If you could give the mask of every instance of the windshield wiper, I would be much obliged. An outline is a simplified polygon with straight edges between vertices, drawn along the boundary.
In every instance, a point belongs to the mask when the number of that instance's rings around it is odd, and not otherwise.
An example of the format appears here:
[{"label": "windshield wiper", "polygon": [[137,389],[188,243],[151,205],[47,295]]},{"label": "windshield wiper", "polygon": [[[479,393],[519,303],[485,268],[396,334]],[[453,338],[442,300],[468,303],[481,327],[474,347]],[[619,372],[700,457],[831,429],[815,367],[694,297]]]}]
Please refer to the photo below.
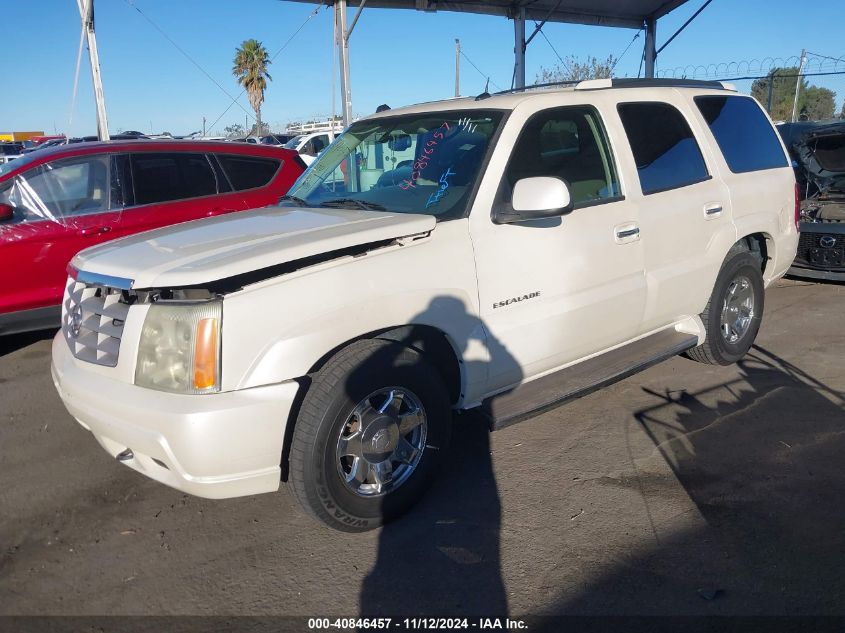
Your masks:
[{"label": "windshield wiper", "polygon": [[350,198],[340,198],[323,201],[321,201],[320,206],[335,208],[349,208],[349,205],[353,205],[365,210],[387,211],[387,207],[376,203]]},{"label": "windshield wiper", "polygon": [[293,202],[298,206],[305,207],[311,205],[304,199],[296,196],[284,195],[279,198],[278,203],[279,204],[286,202]]}]

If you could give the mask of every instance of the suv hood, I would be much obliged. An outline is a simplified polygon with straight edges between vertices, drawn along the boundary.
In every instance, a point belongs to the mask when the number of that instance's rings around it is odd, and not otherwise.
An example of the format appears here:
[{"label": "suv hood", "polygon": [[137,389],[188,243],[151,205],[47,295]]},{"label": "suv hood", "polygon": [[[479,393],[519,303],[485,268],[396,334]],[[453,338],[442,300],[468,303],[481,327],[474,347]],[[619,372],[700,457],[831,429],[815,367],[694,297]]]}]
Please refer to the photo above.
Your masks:
[{"label": "suv hood", "polygon": [[795,139],[791,144],[790,148],[797,161],[804,180],[814,185],[820,193],[835,192],[845,192],[845,123],[834,123],[813,128]]},{"label": "suv hood", "polygon": [[339,250],[431,231],[436,223],[433,216],[389,213],[361,210],[268,207],[214,218],[202,219],[123,238],[81,251],[70,264],[78,270],[132,280],[135,289],[196,286]]}]

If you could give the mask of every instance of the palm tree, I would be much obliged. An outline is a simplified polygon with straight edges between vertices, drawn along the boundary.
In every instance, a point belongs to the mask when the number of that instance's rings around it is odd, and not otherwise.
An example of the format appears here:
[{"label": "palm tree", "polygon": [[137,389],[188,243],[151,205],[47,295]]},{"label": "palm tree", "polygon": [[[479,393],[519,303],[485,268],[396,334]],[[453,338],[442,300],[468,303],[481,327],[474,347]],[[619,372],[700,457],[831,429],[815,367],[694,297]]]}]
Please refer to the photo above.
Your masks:
[{"label": "palm tree", "polygon": [[267,80],[272,81],[272,77],[267,73],[267,68],[271,62],[268,52],[261,42],[254,39],[244,40],[241,46],[237,48],[232,71],[239,84],[243,86],[247,93],[249,101],[256,113],[256,128],[257,134],[261,134],[262,129],[261,114],[261,106],[264,100],[264,93],[267,86]]}]

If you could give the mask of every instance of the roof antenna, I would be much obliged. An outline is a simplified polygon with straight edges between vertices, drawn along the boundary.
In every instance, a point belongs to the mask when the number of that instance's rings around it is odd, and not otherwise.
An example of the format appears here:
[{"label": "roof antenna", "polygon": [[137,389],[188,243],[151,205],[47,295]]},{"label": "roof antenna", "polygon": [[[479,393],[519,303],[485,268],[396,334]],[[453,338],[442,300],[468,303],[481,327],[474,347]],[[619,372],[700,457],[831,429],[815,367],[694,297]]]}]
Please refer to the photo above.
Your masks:
[{"label": "roof antenna", "polygon": [[484,90],[483,92],[475,97],[475,101],[479,101],[490,97],[491,96],[488,90],[489,86],[489,77],[487,77]]}]

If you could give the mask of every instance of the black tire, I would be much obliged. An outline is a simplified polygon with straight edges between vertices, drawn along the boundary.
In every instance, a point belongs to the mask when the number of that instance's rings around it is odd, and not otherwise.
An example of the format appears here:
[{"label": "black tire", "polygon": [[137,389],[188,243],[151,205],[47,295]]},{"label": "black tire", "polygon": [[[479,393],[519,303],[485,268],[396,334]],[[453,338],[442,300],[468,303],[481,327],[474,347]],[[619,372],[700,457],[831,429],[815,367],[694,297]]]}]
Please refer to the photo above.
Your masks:
[{"label": "black tire", "polygon": [[[356,342],[338,352],[316,375],[304,399],[294,428],[289,459],[290,468],[289,483],[294,495],[305,510],[330,527],[343,531],[356,532],[370,530],[400,515],[417,502],[424,493],[436,473],[441,456],[448,447],[451,429],[451,409],[448,393],[440,377],[419,353],[396,342],[375,339]],[[389,387],[407,389],[417,397],[427,422],[427,432],[419,460],[407,478],[394,489],[379,496],[362,497],[348,487],[338,468],[337,443],[355,407],[373,393]]]},{"label": "black tire", "polygon": [[[698,362],[715,365],[730,365],[741,359],[751,349],[760,327],[764,308],[764,289],[760,259],[746,250],[737,248],[731,251],[722,266],[709,301],[701,317],[705,327],[706,337],[704,343],[686,352],[687,357]],[[724,302],[733,281],[741,277],[747,279],[750,283],[753,294],[753,315],[747,328],[739,339],[734,342],[729,341],[722,333],[721,318]]]}]

